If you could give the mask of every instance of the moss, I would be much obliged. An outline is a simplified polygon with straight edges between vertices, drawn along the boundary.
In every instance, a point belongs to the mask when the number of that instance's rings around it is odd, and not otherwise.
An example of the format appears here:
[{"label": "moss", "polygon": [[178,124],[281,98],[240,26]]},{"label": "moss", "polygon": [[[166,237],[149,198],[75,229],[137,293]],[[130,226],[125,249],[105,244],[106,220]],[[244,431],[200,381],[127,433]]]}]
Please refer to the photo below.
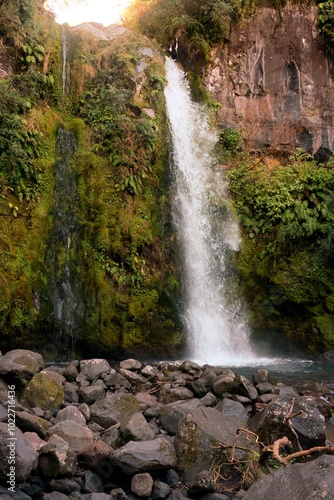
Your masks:
[{"label": "moss", "polygon": [[42,373],[38,373],[30,380],[24,388],[21,397],[21,403],[30,407],[39,407],[46,410],[59,407],[62,404],[64,396],[64,391],[60,385],[48,376]]},{"label": "moss", "polygon": [[[71,163],[77,182],[77,204],[74,208],[79,230],[68,254],[64,246],[57,254],[58,273],[70,261],[71,270],[80,284],[84,313],[84,322],[76,339],[78,348],[85,352],[108,353],[109,357],[117,356],[126,349],[143,345],[150,349],[164,339],[166,345],[178,344],[179,340],[174,302],[179,291],[172,234],[169,222],[168,189],[166,129],[163,88],[165,81],[163,61],[158,50],[146,39],[129,33],[108,43],[101,42],[84,31],[67,31],[68,59],[66,94],[62,96],[61,83],[62,70],[60,28],[51,24],[45,48],[48,55],[45,64],[46,75],[54,76],[54,87],[48,78],[44,92],[36,96],[25,116],[27,128],[39,132],[39,154],[35,161],[38,196],[33,200],[21,200],[9,190],[0,200],[0,209],[4,214],[1,226],[1,285],[0,320],[3,338],[8,337],[8,346],[13,347],[15,343],[32,347],[44,342],[45,347],[54,336],[55,327],[48,294],[51,261],[47,258],[53,226],[53,201],[55,182],[53,169],[56,159],[56,134],[60,125],[75,135],[78,147]],[[20,92],[26,96],[30,76],[19,81]],[[150,108],[150,117],[145,112],[146,106]]]},{"label": "moss", "polygon": [[318,327],[320,330],[322,340],[323,338],[324,346],[325,350],[328,350],[332,348],[334,344],[334,330],[333,315],[331,314],[324,314],[321,316],[316,316],[315,320]]}]

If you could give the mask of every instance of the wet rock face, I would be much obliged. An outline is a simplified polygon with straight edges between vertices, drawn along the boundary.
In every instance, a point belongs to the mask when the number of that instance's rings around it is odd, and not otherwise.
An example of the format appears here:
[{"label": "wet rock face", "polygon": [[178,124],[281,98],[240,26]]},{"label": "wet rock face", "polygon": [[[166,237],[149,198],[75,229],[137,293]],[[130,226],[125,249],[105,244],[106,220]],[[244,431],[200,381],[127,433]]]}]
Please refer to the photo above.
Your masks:
[{"label": "wet rock face", "polygon": [[322,156],[334,148],[334,112],[333,63],[326,55],[317,27],[317,8],[313,6],[296,6],[290,5],[281,10],[281,16],[276,10],[268,8],[259,9],[256,15],[246,21],[241,27],[234,25],[229,44],[216,48],[212,54],[213,64],[209,70],[206,83],[209,90],[222,105],[219,116],[223,127],[237,127],[242,130],[246,148],[257,149],[270,145],[275,149],[290,151],[300,146],[314,155]]}]

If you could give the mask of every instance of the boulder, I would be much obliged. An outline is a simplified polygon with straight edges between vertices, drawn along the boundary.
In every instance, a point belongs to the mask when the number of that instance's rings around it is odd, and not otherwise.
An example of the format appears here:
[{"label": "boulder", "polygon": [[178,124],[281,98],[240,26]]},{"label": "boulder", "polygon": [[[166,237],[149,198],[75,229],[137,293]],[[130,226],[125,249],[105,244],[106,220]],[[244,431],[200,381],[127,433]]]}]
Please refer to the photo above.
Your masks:
[{"label": "boulder", "polygon": [[194,394],[199,397],[202,397],[210,391],[211,391],[212,386],[212,382],[217,376],[213,368],[211,367],[206,367],[200,377],[190,383],[190,387]]},{"label": "boulder", "polygon": [[45,441],[39,437],[39,435],[35,432],[25,432],[24,435],[25,438],[36,451],[39,452],[40,449],[46,444],[47,444],[46,441]]},{"label": "boulder", "polygon": [[62,374],[58,372],[47,368],[47,369],[42,370],[40,373],[47,375],[60,385],[63,386],[66,381],[66,379]]},{"label": "boulder", "polygon": [[[255,415],[249,422],[249,428],[259,436],[260,441],[267,443],[272,443],[275,439],[287,436],[292,443],[296,452],[298,448],[295,435],[297,433],[300,444],[303,449],[324,445],[326,440],[325,433],[325,419],[318,409],[313,398],[309,396],[293,397],[285,396],[275,398],[263,411]],[[294,417],[287,419],[287,417],[291,415]]]},{"label": "boulder", "polygon": [[0,379],[0,403],[3,403],[8,400],[8,386],[5,381],[1,378]]},{"label": "boulder", "polygon": [[55,421],[56,424],[62,421],[69,420],[73,421],[80,425],[85,425],[86,423],[86,419],[82,413],[77,407],[71,405],[62,409],[58,412],[56,416]]},{"label": "boulder", "polygon": [[330,349],[332,350],[327,351],[319,356],[319,360],[322,361],[334,362],[334,349]]},{"label": "boulder", "polygon": [[283,396],[285,396],[298,397],[299,395],[297,391],[294,387],[290,386],[287,386],[283,384],[278,383],[275,389],[275,391],[278,395]]},{"label": "boulder", "polygon": [[230,392],[235,390],[236,386],[236,376],[232,371],[228,369],[224,369],[217,377],[212,380],[211,385],[213,392],[218,396],[222,396],[226,392]]},{"label": "boulder", "polygon": [[178,401],[161,406],[158,416],[161,424],[164,429],[170,434],[175,435],[177,430],[178,425],[180,421],[188,412],[193,410],[203,405],[200,400],[196,398],[193,398],[185,401]]},{"label": "boulder", "polygon": [[132,394],[126,393],[115,393],[109,397],[95,402],[91,407],[91,419],[106,429],[132,414],[137,412],[140,410],[138,401]]},{"label": "boulder", "polygon": [[215,408],[223,414],[226,415],[237,418],[238,419],[246,422],[248,419],[248,413],[244,406],[239,402],[238,401],[234,401],[228,398],[224,398],[220,401],[219,401]]},{"label": "boulder", "polygon": [[243,500],[252,500],[267,499],[274,500],[291,499],[295,500],[324,499],[331,500],[334,496],[334,456],[330,455],[324,455],[306,463],[297,463],[285,468],[281,468],[275,472],[257,480],[242,497]]},{"label": "boulder", "polygon": [[117,387],[115,386],[123,387],[127,389],[131,389],[132,385],[127,378],[126,378],[119,373],[114,370],[106,377],[105,378],[105,383],[107,387]]},{"label": "boulder", "polygon": [[192,497],[201,497],[206,494],[215,492],[214,480],[212,474],[208,471],[200,471],[190,483],[188,489],[188,495]]},{"label": "boulder", "polygon": [[164,377],[159,370],[155,367],[150,365],[146,365],[141,371],[141,375],[148,379],[149,381],[154,382],[157,380],[162,380]]},{"label": "boulder", "polygon": [[102,479],[100,475],[96,473],[89,470],[84,471],[84,481],[83,490],[87,493],[103,493],[104,488]]},{"label": "boulder", "polygon": [[78,452],[86,448],[93,443],[94,437],[93,433],[88,427],[80,425],[75,422],[71,420],[67,420],[59,422],[49,429],[47,433],[49,437],[55,434],[59,436],[65,440],[74,451]]},{"label": "boulder", "polygon": [[[256,385],[257,390],[260,395],[268,393],[274,393],[275,391],[275,386],[268,382],[261,382]],[[277,393],[276,395],[278,395]]]},{"label": "boulder", "polygon": [[86,494],[84,497],[85,500],[110,500],[111,496],[108,494],[101,492],[99,493],[94,493]]},{"label": "boulder", "polygon": [[214,407],[217,403],[217,398],[213,393],[209,391],[206,395],[199,399],[204,406],[209,406]]},{"label": "boulder", "polygon": [[127,359],[120,362],[120,368],[123,369],[129,370],[131,371],[140,370],[142,366],[142,364],[137,360],[130,358],[131,359]]},{"label": "boulder", "polygon": [[123,438],[127,440],[138,441],[145,441],[150,440],[155,438],[155,432],[151,429],[144,416],[141,412],[137,412],[122,420],[121,425],[121,431]]},{"label": "boulder", "polygon": [[153,480],[152,476],[148,473],[141,473],[139,474],[135,474],[132,479],[131,482],[131,490],[136,496],[141,497],[149,497],[151,494],[153,486]]},{"label": "boulder", "polygon": [[113,500],[128,500],[128,497],[122,488],[115,488],[111,490],[110,494],[110,498]]},{"label": "boulder", "polygon": [[34,375],[44,368],[44,362],[43,357],[39,354],[29,350],[21,349],[17,349],[8,352],[0,358],[0,375],[10,376],[15,378],[24,379],[30,379]]},{"label": "boulder", "polygon": [[71,403],[78,403],[79,401],[78,387],[75,383],[71,382],[66,382],[64,385],[64,395],[65,393],[64,400],[65,400]]},{"label": "boulder", "polygon": [[269,381],[269,373],[267,369],[257,369],[259,370],[255,370],[252,375],[252,380],[255,385],[257,385],[261,383],[268,383]]},{"label": "boulder", "polygon": [[[220,443],[225,446],[231,446],[236,435],[237,429],[246,425],[245,421],[223,414],[214,408],[201,407],[188,412],[179,423],[177,430],[175,442],[175,446],[178,457],[178,467],[185,481],[191,481],[199,472],[210,469],[215,452],[214,448]],[[238,438],[238,445],[248,448],[253,447],[251,442],[245,442],[245,437]],[[247,452],[241,452],[239,449],[235,457],[240,458],[247,458]]]},{"label": "boulder", "polygon": [[77,457],[79,465],[84,468],[88,468],[92,470],[96,470],[99,472],[100,467],[101,463],[108,461],[114,452],[113,448],[100,439],[98,439],[85,448],[79,452]]},{"label": "boulder", "polygon": [[176,456],[175,449],[171,442],[165,438],[157,438],[153,440],[136,442],[131,441],[122,447],[116,450],[111,458],[113,465],[117,466],[127,474],[174,468],[176,465]]},{"label": "boulder", "polygon": [[28,411],[16,411],[16,422],[20,428],[24,432],[36,432],[41,438],[45,437],[48,429],[53,425],[49,422],[43,418],[37,416],[27,412]]},{"label": "boulder", "polygon": [[56,382],[46,374],[41,373],[37,373],[24,387],[21,397],[20,402],[24,405],[32,408],[37,406],[45,410],[59,407],[62,403],[64,398],[64,391],[61,385]]},{"label": "boulder", "polygon": [[268,404],[269,403],[278,397],[277,394],[268,393],[260,395],[257,399],[257,401],[260,403]]},{"label": "boulder", "polygon": [[153,484],[151,495],[152,500],[164,499],[166,498],[170,495],[171,491],[171,490],[170,486],[166,483],[159,480],[155,480]]},{"label": "boulder", "polygon": [[63,478],[59,479],[52,479],[49,484],[50,487],[52,491],[58,492],[62,493],[66,495],[71,495],[71,493],[80,491],[80,485],[75,481],[68,478]]},{"label": "boulder", "polygon": [[85,403],[89,404],[93,404],[95,401],[103,399],[105,395],[105,391],[103,387],[100,385],[95,384],[93,385],[81,388],[79,393]]},{"label": "boulder", "polygon": [[39,466],[45,476],[51,478],[63,477],[73,475],[76,470],[76,456],[75,454],[67,442],[58,435],[52,435],[47,444],[40,449],[39,460],[38,459]]},{"label": "boulder", "polygon": [[90,406],[89,406],[85,403],[81,403],[78,407],[78,409],[82,414],[85,417],[86,421],[89,421],[91,417]]},{"label": "boulder", "polygon": [[54,491],[54,492],[46,494],[47,495],[43,496],[43,500],[68,500],[68,496],[60,492],[58,492]]},{"label": "boulder", "polygon": [[85,375],[89,380],[94,380],[109,372],[110,366],[107,360],[103,359],[98,359],[94,359],[86,360],[80,360],[80,373]]},{"label": "boulder", "polygon": [[141,411],[142,410],[143,411],[147,410],[147,408],[154,406],[157,404],[157,397],[153,396],[146,392],[138,392],[135,396],[135,397],[139,403]]},{"label": "boulder", "polygon": [[180,370],[184,372],[196,373],[200,374],[201,372],[201,368],[197,363],[190,360],[184,360],[180,365]]},{"label": "boulder", "polygon": [[0,423],[0,478],[7,486],[7,481],[11,479],[9,474],[14,470],[15,483],[22,483],[26,481],[32,471],[37,467],[38,459],[38,454],[36,451],[26,439],[20,429],[16,427],[12,428],[8,428],[8,423]]},{"label": "boulder", "polygon": [[8,412],[7,408],[6,408],[2,405],[0,403],[0,422],[5,421],[7,421],[8,417]]},{"label": "boulder", "polygon": [[120,368],[119,373],[121,375],[127,379],[131,384],[132,385],[136,386],[140,385],[144,385],[148,382],[147,381],[144,377],[130,370],[124,369],[125,368]]},{"label": "boulder", "polygon": [[194,396],[193,392],[185,387],[181,386],[179,387],[171,387],[165,386],[160,392],[159,397],[159,401],[165,404],[171,403],[180,400],[185,400],[192,399]]},{"label": "boulder", "polygon": [[75,381],[78,374],[79,373],[77,367],[72,363],[71,363],[64,369],[63,374],[64,378],[65,377],[67,381],[71,382]]},{"label": "boulder", "polygon": [[258,397],[259,394],[256,388],[253,384],[246,380],[241,380],[237,385],[236,391],[239,394],[250,399],[250,400],[255,401]]}]

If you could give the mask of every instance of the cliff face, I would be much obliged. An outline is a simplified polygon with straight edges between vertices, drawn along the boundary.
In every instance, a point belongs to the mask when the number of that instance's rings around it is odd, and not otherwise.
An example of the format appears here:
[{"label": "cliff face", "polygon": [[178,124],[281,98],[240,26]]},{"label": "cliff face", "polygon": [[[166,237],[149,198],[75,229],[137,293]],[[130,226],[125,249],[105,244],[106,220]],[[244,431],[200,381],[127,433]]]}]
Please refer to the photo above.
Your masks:
[{"label": "cliff face", "polygon": [[206,81],[207,88],[217,101],[221,103],[219,118],[222,127],[236,127],[241,129],[246,147],[253,149],[268,148],[290,151],[296,147],[300,147],[321,159],[334,147],[334,108],[333,61],[325,52],[317,26],[317,8],[313,6],[295,6],[289,5],[280,12],[270,8],[259,9],[256,14],[241,26],[233,26],[229,43],[217,47],[212,54],[213,63],[209,69]]}]

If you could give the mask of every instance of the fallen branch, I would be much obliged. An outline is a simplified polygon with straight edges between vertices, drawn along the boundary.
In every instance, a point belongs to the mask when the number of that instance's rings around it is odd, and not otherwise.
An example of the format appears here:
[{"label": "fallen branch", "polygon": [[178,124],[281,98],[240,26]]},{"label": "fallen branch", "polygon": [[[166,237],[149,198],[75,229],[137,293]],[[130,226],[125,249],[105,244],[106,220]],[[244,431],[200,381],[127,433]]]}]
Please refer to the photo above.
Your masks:
[{"label": "fallen branch", "polygon": [[281,462],[285,465],[287,465],[290,461],[300,457],[310,455],[314,453],[325,453],[334,454],[334,446],[317,446],[319,447],[314,447],[309,449],[296,452],[289,455],[283,458],[283,460],[281,457]]},{"label": "fallen branch", "polygon": [[314,453],[325,453],[334,454],[334,446],[319,446],[315,447],[305,450],[301,450],[283,457],[280,454],[280,449],[286,446],[291,446],[291,443],[288,438],[285,436],[275,441],[272,445],[264,447],[261,451],[261,456],[272,454],[273,458],[285,466],[291,461],[297,458],[310,455]]},{"label": "fallen branch", "polygon": [[288,424],[291,431],[294,435],[296,439],[297,445],[300,451],[302,451],[302,448],[300,444],[298,435],[294,428],[293,427],[291,421],[291,419],[297,416],[302,413],[302,410],[300,410],[292,414],[293,406],[294,408],[295,398],[293,398],[292,401],[290,409],[288,414],[285,418],[287,424]]},{"label": "fallen branch", "polygon": [[259,436],[255,433],[247,429],[242,428],[238,428],[234,439],[232,444],[231,457],[231,462],[235,461],[234,460],[235,449],[243,449],[240,447],[236,447],[236,443],[238,439],[242,433],[246,434],[246,438],[245,439],[250,442],[249,435],[252,435],[256,437],[255,444],[263,445],[259,441]]}]

